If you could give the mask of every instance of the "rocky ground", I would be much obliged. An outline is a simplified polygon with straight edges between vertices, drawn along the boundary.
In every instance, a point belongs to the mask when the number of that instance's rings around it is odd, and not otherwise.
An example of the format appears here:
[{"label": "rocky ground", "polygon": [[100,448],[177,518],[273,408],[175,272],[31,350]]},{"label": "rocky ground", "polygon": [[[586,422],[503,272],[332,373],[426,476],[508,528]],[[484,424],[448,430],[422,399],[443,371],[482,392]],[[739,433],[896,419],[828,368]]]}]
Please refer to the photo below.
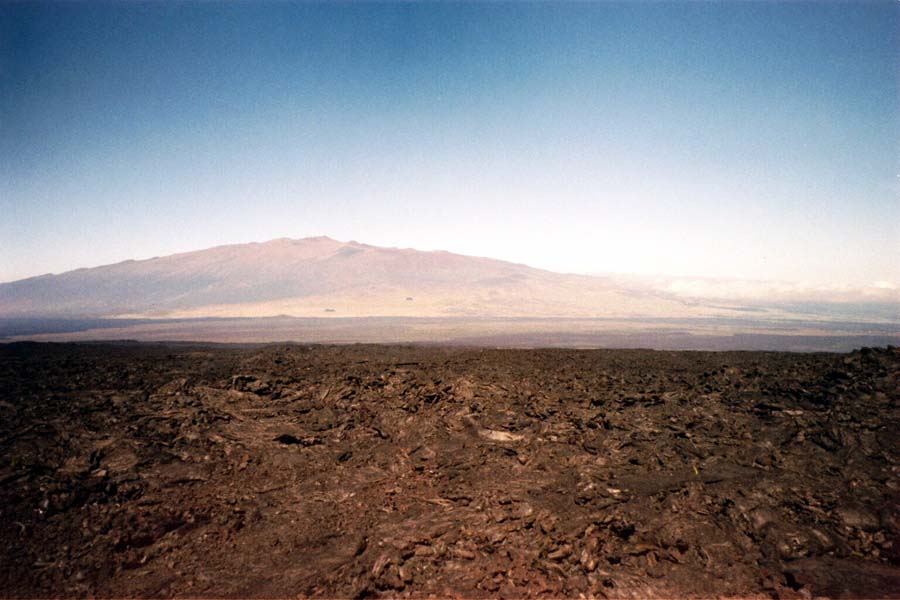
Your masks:
[{"label": "rocky ground", "polygon": [[384,346],[267,346],[254,348],[122,345],[42,345],[25,343],[0,346],[0,594],[9,597],[323,596],[560,597],[900,597],[900,350],[888,348],[833,354],[454,349]]}]

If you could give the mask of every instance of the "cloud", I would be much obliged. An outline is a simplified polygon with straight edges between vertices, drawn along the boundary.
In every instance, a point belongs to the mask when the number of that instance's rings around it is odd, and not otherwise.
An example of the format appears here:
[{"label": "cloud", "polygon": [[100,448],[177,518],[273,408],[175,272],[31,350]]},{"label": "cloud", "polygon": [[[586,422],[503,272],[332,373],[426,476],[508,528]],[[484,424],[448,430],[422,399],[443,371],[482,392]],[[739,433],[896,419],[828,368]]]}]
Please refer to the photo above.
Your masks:
[{"label": "cloud", "polygon": [[664,296],[692,302],[738,303],[760,307],[769,307],[815,303],[852,306],[869,305],[879,305],[886,308],[889,315],[894,304],[893,314],[900,318],[900,283],[882,280],[864,284],[819,284],[795,282],[718,278],[667,276],[648,277],[642,276],[616,276],[618,280],[632,287],[638,287]]}]

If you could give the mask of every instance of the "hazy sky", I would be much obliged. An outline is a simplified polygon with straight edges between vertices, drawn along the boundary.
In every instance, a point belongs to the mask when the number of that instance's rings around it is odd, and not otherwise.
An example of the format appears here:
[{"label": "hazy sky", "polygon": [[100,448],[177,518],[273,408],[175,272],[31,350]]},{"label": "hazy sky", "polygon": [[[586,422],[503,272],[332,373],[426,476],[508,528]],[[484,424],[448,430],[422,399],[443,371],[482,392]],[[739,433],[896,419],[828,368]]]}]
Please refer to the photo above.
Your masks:
[{"label": "hazy sky", "polygon": [[223,244],[325,234],[344,240],[491,256],[561,271],[653,273],[850,283],[900,280],[900,241],[898,77],[900,3],[614,4],[234,4],[0,4],[0,281]]}]

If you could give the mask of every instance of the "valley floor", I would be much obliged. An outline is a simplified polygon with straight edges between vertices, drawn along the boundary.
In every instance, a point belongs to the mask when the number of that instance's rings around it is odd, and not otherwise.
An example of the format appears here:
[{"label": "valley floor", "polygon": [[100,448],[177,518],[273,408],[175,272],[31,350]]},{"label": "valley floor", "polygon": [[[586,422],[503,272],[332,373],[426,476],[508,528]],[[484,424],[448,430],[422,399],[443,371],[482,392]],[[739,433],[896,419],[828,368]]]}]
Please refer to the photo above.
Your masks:
[{"label": "valley floor", "polygon": [[368,596],[513,597],[900,597],[900,351],[891,347],[838,354],[616,350],[510,350],[385,346],[270,346],[250,348],[180,345],[87,345],[15,343],[0,347],[0,595],[10,597],[362,597]]},{"label": "valley floor", "polygon": [[397,317],[357,317],[300,318],[281,316],[252,318],[144,319],[52,319],[0,318],[0,341],[19,341],[84,342],[129,340],[145,342],[202,342],[235,344],[288,343],[344,344],[349,343],[393,343],[516,348],[647,348],[661,350],[751,350],[813,352],[846,352],[864,346],[900,345],[900,321],[871,322],[816,319],[733,318],[715,317],[681,318],[503,318],[481,317],[429,318]]}]

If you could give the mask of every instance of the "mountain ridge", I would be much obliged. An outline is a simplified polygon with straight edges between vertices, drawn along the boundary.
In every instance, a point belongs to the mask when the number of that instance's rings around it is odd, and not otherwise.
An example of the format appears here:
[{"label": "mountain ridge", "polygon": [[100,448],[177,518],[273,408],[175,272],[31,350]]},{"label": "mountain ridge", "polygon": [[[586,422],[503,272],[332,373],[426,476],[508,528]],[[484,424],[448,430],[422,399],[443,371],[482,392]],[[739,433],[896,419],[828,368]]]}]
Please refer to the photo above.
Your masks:
[{"label": "mountain ridge", "polygon": [[[0,284],[0,317],[166,318],[295,316],[300,317],[360,317],[383,316],[432,317],[696,317],[745,315],[750,311],[773,317],[793,315],[805,309],[786,296],[779,304],[764,295],[727,300],[716,294],[690,294],[694,287],[677,278],[661,282],[633,277],[559,273],[495,258],[457,254],[443,250],[422,251],[411,248],[382,247],[354,241],[340,241],[324,235],[222,245],[168,255],[76,269],[58,274],[46,274]],[[878,314],[893,320],[898,292],[881,290],[886,302]],[[835,306],[858,312],[860,307],[836,301]]]},{"label": "mountain ridge", "polygon": [[561,274],[494,258],[462,255],[444,251],[422,251],[409,248],[386,248],[353,241],[342,242],[324,235],[300,239],[284,238],[241,244],[230,244],[147,259],[132,260],[35,277],[0,284],[0,314],[7,316],[268,316],[280,314],[299,316],[375,316],[384,315],[429,316],[471,315],[586,316],[607,315],[612,304],[621,308],[629,302],[603,277]]}]

